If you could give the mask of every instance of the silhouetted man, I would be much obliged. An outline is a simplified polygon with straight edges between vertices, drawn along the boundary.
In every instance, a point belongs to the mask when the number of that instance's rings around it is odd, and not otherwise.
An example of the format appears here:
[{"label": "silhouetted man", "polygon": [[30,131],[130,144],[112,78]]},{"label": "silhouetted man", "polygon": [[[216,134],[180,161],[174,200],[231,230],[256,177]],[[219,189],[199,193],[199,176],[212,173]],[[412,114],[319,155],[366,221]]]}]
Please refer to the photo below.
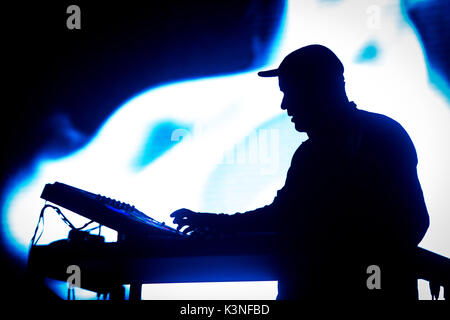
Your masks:
[{"label": "silhouetted man", "polygon": [[[307,133],[309,139],[298,148],[293,157],[284,186],[271,204],[253,211],[231,215],[202,213],[196,213],[186,209],[177,210],[171,215],[179,228],[186,226],[185,232],[198,231],[207,227],[225,231],[276,231],[279,235],[279,255],[277,261],[279,273],[278,299],[323,299],[327,300],[358,299],[417,299],[417,282],[410,262],[411,254],[423,237],[429,225],[429,219],[417,173],[417,156],[413,144],[405,130],[395,121],[385,116],[360,110],[347,98],[342,64],[333,52],[324,46],[310,45],[292,52],[283,60],[278,69],[260,72],[261,77],[278,77],[280,89],[284,94],[281,106],[292,118],[296,130]],[[374,265],[379,269],[378,279],[368,279],[373,271],[368,267]]]}]

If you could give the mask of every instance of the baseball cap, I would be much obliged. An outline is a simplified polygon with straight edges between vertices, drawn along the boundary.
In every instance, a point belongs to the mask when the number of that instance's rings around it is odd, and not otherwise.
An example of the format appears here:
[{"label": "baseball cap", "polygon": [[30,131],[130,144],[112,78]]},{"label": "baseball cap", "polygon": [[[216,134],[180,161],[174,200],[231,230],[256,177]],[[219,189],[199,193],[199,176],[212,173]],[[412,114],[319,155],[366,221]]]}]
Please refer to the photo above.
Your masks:
[{"label": "baseball cap", "polygon": [[262,77],[286,77],[291,78],[296,77],[315,78],[321,78],[325,77],[330,78],[343,78],[344,67],[338,57],[328,48],[322,45],[316,44],[303,47],[292,52],[285,57],[277,69],[262,71],[258,72],[258,75]]}]

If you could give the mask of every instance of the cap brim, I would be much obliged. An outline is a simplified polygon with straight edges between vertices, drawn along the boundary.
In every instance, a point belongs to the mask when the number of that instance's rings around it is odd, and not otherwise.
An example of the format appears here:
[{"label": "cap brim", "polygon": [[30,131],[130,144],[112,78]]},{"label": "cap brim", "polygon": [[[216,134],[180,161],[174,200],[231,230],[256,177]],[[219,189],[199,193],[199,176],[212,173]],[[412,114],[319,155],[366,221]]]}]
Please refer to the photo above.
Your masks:
[{"label": "cap brim", "polygon": [[273,70],[262,71],[258,72],[258,76],[263,77],[277,77],[279,74],[279,70],[277,69],[271,69]]}]

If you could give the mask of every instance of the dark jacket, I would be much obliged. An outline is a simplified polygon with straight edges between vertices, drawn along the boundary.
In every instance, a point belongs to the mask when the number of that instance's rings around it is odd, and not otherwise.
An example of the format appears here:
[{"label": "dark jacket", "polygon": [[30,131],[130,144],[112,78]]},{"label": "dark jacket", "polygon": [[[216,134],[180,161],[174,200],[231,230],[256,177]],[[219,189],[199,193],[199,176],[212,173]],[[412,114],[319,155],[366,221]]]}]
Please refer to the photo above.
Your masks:
[{"label": "dark jacket", "polygon": [[[328,297],[341,298],[384,297],[397,298],[406,297],[413,298],[417,295],[415,278],[409,261],[412,252],[424,236],[429,224],[429,219],[416,169],[418,161],[413,143],[401,125],[386,116],[359,110],[354,105],[344,131],[325,141],[306,140],[295,152],[284,186],[271,204],[253,211],[227,216],[227,225],[249,231],[276,231],[280,234],[279,247],[279,299]],[[366,271],[369,265],[379,265],[381,272],[382,290],[369,290],[365,284],[369,275]]]}]

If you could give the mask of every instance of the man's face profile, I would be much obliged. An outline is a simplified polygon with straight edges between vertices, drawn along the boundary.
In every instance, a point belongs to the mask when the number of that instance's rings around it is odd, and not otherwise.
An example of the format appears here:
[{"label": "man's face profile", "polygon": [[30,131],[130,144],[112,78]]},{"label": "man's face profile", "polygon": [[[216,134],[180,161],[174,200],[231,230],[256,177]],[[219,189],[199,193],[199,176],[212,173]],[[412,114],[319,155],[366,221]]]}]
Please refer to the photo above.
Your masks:
[{"label": "man's face profile", "polygon": [[321,107],[320,98],[316,95],[318,87],[310,84],[309,85],[300,81],[290,81],[280,76],[279,81],[280,90],[284,93],[280,108],[287,111],[288,116],[292,117],[291,120],[295,125],[295,129],[300,132],[308,132],[313,128],[318,126],[319,122],[322,117],[320,114]]}]

